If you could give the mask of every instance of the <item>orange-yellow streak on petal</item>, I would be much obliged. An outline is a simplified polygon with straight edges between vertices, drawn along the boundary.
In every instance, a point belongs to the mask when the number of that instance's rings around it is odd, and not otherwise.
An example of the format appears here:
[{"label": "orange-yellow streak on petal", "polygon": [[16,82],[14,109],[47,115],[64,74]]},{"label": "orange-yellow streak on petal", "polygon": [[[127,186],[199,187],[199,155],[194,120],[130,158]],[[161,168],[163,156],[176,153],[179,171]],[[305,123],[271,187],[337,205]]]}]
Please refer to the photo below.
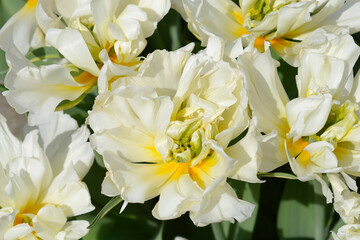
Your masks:
[{"label": "orange-yellow streak on petal", "polygon": [[298,155],[309,143],[309,142],[304,141],[301,137],[300,139],[293,143],[291,139],[287,141],[287,146],[289,151],[291,155],[292,156],[294,157]]},{"label": "orange-yellow streak on petal", "polygon": [[205,189],[206,188],[205,183],[202,178],[202,174],[201,169],[196,166],[194,167],[189,169],[189,174],[192,180],[193,180],[203,189]]},{"label": "orange-yellow streak on petal", "polygon": [[238,23],[242,25],[244,21],[244,19],[241,12],[239,11],[233,11],[232,14],[234,16]]},{"label": "orange-yellow streak on petal", "polygon": [[246,28],[241,26],[242,27],[239,27],[235,33],[236,35],[240,37],[246,34],[250,34],[250,33]]},{"label": "orange-yellow streak on petal", "polygon": [[59,89],[60,90],[65,91],[63,90],[72,91],[82,91],[84,93],[88,91],[96,84],[97,78],[92,78],[94,79],[90,79],[85,85],[81,86],[75,86],[61,85],[59,84],[54,86],[54,87]]},{"label": "orange-yellow streak on petal", "polygon": [[250,34],[250,32],[244,27],[243,26],[244,19],[241,13],[242,12],[237,11],[233,11],[232,14],[234,17],[237,23],[239,23],[239,28],[235,30],[235,35],[239,36],[240,37],[245,34]]},{"label": "orange-yellow streak on petal", "polygon": [[198,164],[194,167],[195,169],[195,167],[199,168],[204,172],[209,175],[210,171],[210,169],[216,165],[217,161],[217,160],[214,156],[213,154],[211,157],[206,158],[203,160]]},{"label": "orange-yellow streak on petal", "polygon": [[[17,213],[14,221],[13,226],[24,223],[26,219],[30,218],[25,215],[26,214],[32,214],[37,215],[38,211],[44,206],[44,204],[38,203],[36,204],[31,206],[30,207],[28,203],[25,207],[24,207]],[[30,225],[32,226],[31,223]]]},{"label": "orange-yellow streak on petal", "polygon": [[84,71],[79,75],[75,77],[74,78],[75,81],[80,84],[83,84],[83,86],[69,86],[61,85],[62,87],[63,88],[71,90],[69,91],[73,90],[77,91],[77,90],[81,89],[81,91],[86,92],[90,90],[96,83],[97,82],[97,78],[98,77],[94,76],[88,72]]},{"label": "orange-yellow streak on petal", "polygon": [[309,152],[304,150],[305,151],[302,151],[296,159],[296,160],[298,163],[300,165],[305,168],[309,163],[310,161],[310,154]]},{"label": "orange-yellow streak on petal", "polygon": [[37,5],[38,0],[28,0],[25,6],[30,9],[35,8]]},{"label": "orange-yellow streak on petal", "polygon": [[189,174],[192,179],[197,182],[197,183],[201,188],[205,189],[204,181],[202,180],[201,175],[201,169],[197,166],[190,168],[190,163],[181,163],[171,162],[169,163],[164,163],[159,166],[157,173],[159,175],[168,175],[169,177],[168,181],[175,181],[179,179],[183,174]]},{"label": "orange-yellow streak on petal", "polygon": [[264,52],[265,51],[264,47],[265,39],[264,37],[258,37],[260,38],[256,38],[254,43],[254,47],[258,49],[260,52]]},{"label": "orange-yellow streak on petal", "polygon": [[17,214],[14,221],[13,226],[14,226],[24,223],[25,218],[26,217],[21,214]]},{"label": "orange-yellow streak on petal", "polygon": [[168,175],[169,177],[168,181],[173,181],[177,180],[184,174],[189,174],[189,175],[193,181],[194,180],[203,190],[207,187],[202,176],[204,174],[206,174],[210,176],[210,169],[215,166],[217,161],[215,157],[211,157],[205,159],[195,166],[191,168],[192,162],[193,161],[191,161],[187,163],[178,163],[174,162],[166,163],[161,163],[156,174],[161,175]]},{"label": "orange-yellow streak on petal", "polygon": [[111,84],[120,78],[121,77],[125,77],[123,76],[118,76],[111,78],[108,82],[108,90],[110,90],[111,92],[112,88],[111,85],[113,85]]},{"label": "orange-yellow streak on petal", "polygon": [[[125,66],[129,67],[133,67],[141,63],[141,62],[142,61],[137,58],[135,58],[128,62],[120,62],[117,57],[116,53],[114,53],[110,56],[110,60],[114,63]],[[124,60],[124,57],[122,53],[123,58]]]},{"label": "orange-yellow streak on petal", "polygon": [[274,49],[277,49],[287,47],[291,47],[294,43],[285,39],[279,38],[275,38],[271,40],[269,40],[269,41],[271,45]]},{"label": "orange-yellow streak on petal", "polygon": [[[280,38],[273,38],[275,39],[267,40],[268,41],[269,41],[271,46],[277,51],[279,52],[283,52],[284,49],[290,47],[292,47],[294,43],[291,42],[287,40]],[[265,37],[259,37],[255,39],[254,46],[256,48],[261,52],[263,52],[265,51],[264,46],[264,42],[266,41]]]},{"label": "orange-yellow streak on petal", "polygon": [[204,189],[207,187],[204,181],[204,179],[202,179],[202,175],[205,174],[209,176],[211,176],[210,172],[212,168],[216,165],[217,161],[217,159],[216,158],[212,156],[213,157],[209,157],[203,160],[198,164],[192,168],[189,169],[189,173],[192,179],[197,182],[198,185],[203,189]]},{"label": "orange-yellow streak on petal", "polygon": [[97,77],[94,76],[88,72],[85,71],[83,72],[79,75],[75,77],[74,78],[77,83],[82,84],[86,84],[93,81],[93,80],[97,78]]},{"label": "orange-yellow streak on petal", "polygon": [[168,163],[160,163],[156,174],[161,175],[168,175],[169,177],[169,179],[178,179],[183,173],[188,172],[187,168],[188,168],[187,163],[181,163],[172,162]]}]

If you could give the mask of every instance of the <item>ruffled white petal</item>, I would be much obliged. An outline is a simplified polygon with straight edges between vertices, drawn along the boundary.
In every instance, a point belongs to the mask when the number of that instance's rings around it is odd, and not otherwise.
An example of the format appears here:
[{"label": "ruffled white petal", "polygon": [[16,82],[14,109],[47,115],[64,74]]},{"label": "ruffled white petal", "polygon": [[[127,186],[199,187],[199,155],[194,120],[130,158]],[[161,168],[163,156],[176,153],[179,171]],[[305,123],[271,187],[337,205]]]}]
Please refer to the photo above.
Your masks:
[{"label": "ruffled white petal", "polygon": [[347,0],[343,6],[337,11],[327,17],[323,22],[323,24],[333,25],[334,24],[342,26],[345,26],[350,28],[350,34],[353,34],[360,31],[360,21],[358,17],[358,14],[360,10],[360,2],[356,0]]},{"label": "ruffled white petal", "polygon": [[55,237],[56,240],[79,239],[85,236],[89,231],[88,227],[89,225],[88,221],[76,220],[75,221],[71,221],[66,223],[63,228],[61,232],[58,233]]},{"label": "ruffled white petal", "polygon": [[201,200],[202,194],[202,189],[198,186],[196,182],[192,180],[188,174],[186,174],[181,176],[178,180],[170,182],[163,187],[161,193],[160,198],[158,202],[154,208],[152,212],[153,216],[161,220],[172,219],[179,217],[187,211],[189,211],[194,204]]},{"label": "ruffled white petal", "polygon": [[46,35],[46,41],[51,45],[57,49],[64,57],[76,66],[90,73],[95,76],[98,76],[100,71],[95,62],[80,32],[74,29],[69,28],[63,29],[56,29],[52,28],[54,29],[49,29]]},{"label": "ruffled white petal", "polygon": [[239,180],[248,182],[257,183],[261,182],[257,176],[258,171],[261,164],[261,158],[262,154],[261,151],[260,146],[256,138],[257,137],[256,130],[254,124],[251,124],[249,128],[246,136],[237,143],[230,147],[226,148],[226,153],[233,158],[237,159],[237,163],[236,172],[230,177]]},{"label": "ruffled white petal", "polygon": [[33,235],[33,228],[27,224],[23,223],[21,224],[19,224],[13,227],[4,233],[4,235],[3,239],[6,240],[22,239],[31,240],[37,240],[37,237]]},{"label": "ruffled white petal", "polygon": [[16,48],[21,54],[25,55],[28,51],[30,47],[31,42],[35,33],[37,25],[35,16],[36,2],[34,7],[34,1],[30,1],[30,3],[26,4],[23,8],[10,18],[6,23],[0,30],[0,48],[6,52],[12,48]]},{"label": "ruffled white petal", "polygon": [[216,0],[207,1],[199,0],[193,1],[187,0],[183,0],[182,5],[177,2],[174,6],[188,22],[189,29],[202,41],[202,45],[207,45],[209,37],[214,35],[226,40],[234,40],[240,36],[238,32],[241,27],[240,20],[236,17],[241,15],[241,10],[237,5],[230,0],[214,1]]},{"label": "ruffled white petal", "polygon": [[213,182],[211,186],[206,189],[203,195],[203,198],[201,202],[198,211],[190,212],[190,216],[196,226],[205,226],[211,223],[225,221],[229,221],[233,223],[235,219],[239,222],[243,222],[250,217],[255,207],[254,205],[248,202],[238,199],[234,190],[225,182],[223,178],[219,178]]},{"label": "ruffled white petal", "polygon": [[286,106],[286,113],[289,124],[291,127],[290,131],[287,135],[288,139],[293,138],[294,143],[298,139],[303,136],[310,136],[317,133],[322,129],[328,118],[332,105],[332,96],[327,93],[321,96],[313,95],[309,97],[305,98],[296,98],[289,102]]},{"label": "ruffled white petal", "polygon": [[44,197],[43,202],[49,204],[53,204],[62,208],[67,217],[74,216],[86,213],[91,211],[95,208],[91,204],[89,192],[85,183],[81,182],[76,172],[73,168],[69,167],[63,170],[59,175],[55,177],[48,189]]},{"label": "ruffled white petal", "polygon": [[286,118],[285,106],[289,100],[285,91],[281,83],[277,73],[278,62],[272,59],[269,50],[262,54],[258,53],[257,50],[249,47],[243,56],[239,56],[239,63],[242,68],[246,69],[247,76],[245,79],[249,81],[249,103],[253,112],[253,115],[258,118],[258,128],[265,133],[269,133],[276,129],[279,135],[284,135],[289,129]]},{"label": "ruffled white petal", "polygon": [[0,163],[3,169],[8,163],[8,162],[17,157],[21,155],[21,144],[19,140],[12,134],[6,123],[6,119],[0,114],[0,152],[1,156]]},{"label": "ruffled white petal", "polygon": [[94,154],[89,142],[87,142],[90,134],[89,130],[84,126],[78,129],[77,122],[68,115],[62,112],[54,113],[55,116],[48,123],[40,125],[39,128],[40,135],[43,142],[43,146],[51,163],[54,175],[58,175],[62,170],[70,165],[74,167],[81,179],[84,177],[90,168],[93,162]]},{"label": "ruffled white petal", "polygon": [[58,207],[51,205],[46,205],[45,207],[41,208],[32,221],[33,221],[34,230],[35,230],[37,235],[43,239],[55,239],[55,237],[59,231],[61,231],[67,220],[66,216],[62,209]]},{"label": "ruffled white petal", "polygon": [[337,234],[333,233],[332,234],[335,240],[356,240],[360,238],[360,224],[348,224],[350,225],[345,225],[338,229],[338,230]]},{"label": "ruffled white petal", "polygon": [[20,70],[14,79],[6,79],[6,86],[9,90],[3,93],[10,105],[19,113],[29,112],[29,125],[32,125],[44,123],[50,120],[53,114],[55,109],[60,102],[64,100],[74,100],[82,94],[88,87],[78,84],[67,69],[59,65],[51,65],[38,68],[34,67],[27,67]]}]

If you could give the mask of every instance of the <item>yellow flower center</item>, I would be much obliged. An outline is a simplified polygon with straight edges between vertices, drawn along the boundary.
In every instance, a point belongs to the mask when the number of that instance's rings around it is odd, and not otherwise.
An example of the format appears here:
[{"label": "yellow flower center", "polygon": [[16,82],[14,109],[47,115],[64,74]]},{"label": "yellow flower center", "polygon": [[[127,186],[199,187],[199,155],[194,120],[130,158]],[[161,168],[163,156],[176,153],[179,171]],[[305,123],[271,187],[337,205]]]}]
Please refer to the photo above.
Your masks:
[{"label": "yellow flower center", "polygon": [[[202,188],[205,189],[207,185],[204,181],[204,175],[211,175],[210,172],[212,168],[218,162],[216,155],[212,149],[208,146],[203,144],[205,140],[213,140],[218,133],[218,123],[221,119],[221,112],[213,115],[209,123],[203,119],[204,112],[199,109],[192,112],[192,107],[185,107],[180,110],[177,116],[177,120],[171,122],[167,130],[167,135],[172,139],[173,143],[172,147],[169,149],[168,156],[163,161],[159,167],[158,175],[170,175],[169,181],[178,180],[182,175],[187,174]],[[191,114],[187,113],[191,110]]]}]

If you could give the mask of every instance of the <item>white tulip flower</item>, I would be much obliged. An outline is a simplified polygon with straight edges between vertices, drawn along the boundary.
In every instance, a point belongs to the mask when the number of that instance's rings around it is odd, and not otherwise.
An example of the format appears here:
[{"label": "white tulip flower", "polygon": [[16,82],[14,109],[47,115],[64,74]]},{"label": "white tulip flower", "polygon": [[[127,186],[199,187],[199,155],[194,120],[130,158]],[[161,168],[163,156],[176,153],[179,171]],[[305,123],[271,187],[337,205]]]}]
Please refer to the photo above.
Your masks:
[{"label": "white tulip flower", "polygon": [[[50,120],[54,112],[64,110],[77,104],[98,84],[100,93],[108,88],[108,82],[112,82],[123,76],[135,74],[141,64],[143,58],[139,56],[146,46],[146,38],[152,35],[156,28],[157,24],[168,11],[170,7],[170,0],[153,1],[147,0],[132,0],[125,4],[114,0],[107,1],[97,0],[61,1],[54,0],[50,1],[29,1],[4,27],[0,33],[0,47],[5,50],[8,64],[10,69],[5,80],[5,85],[8,90],[4,94],[8,102],[20,114],[29,112],[29,125],[43,124]],[[25,57],[29,49],[29,41],[24,44],[22,39],[27,40],[31,37],[30,31],[37,27],[43,31],[47,44],[55,48],[60,52],[64,59],[53,64],[38,67]],[[13,48],[11,42],[22,47],[20,52]],[[28,35],[23,37],[20,33]],[[25,21],[29,22],[22,26]],[[28,31],[23,31],[24,27]]]},{"label": "white tulip flower", "polygon": [[[310,35],[316,30],[326,26],[327,31],[336,32],[339,27],[349,28],[348,32],[351,34],[360,31],[360,21],[357,14],[360,10],[360,2],[356,0],[287,0],[239,0],[239,6],[231,0],[182,0],[180,1],[173,1],[174,8],[179,11],[187,22],[190,30],[202,41],[203,45],[207,45],[209,37],[216,36],[230,42],[246,35],[251,34],[256,37],[255,45],[260,51],[264,51],[264,41],[268,41],[277,53],[292,65],[299,65],[296,61],[296,56],[300,53],[302,48],[308,48],[310,45],[313,49],[317,49],[319,41],[309,41]],[[306,42],[305,46],[302,42]]]},{"label": "white tulip flower", "polygon": [[332,235],[335,240],[359,239],[360,233],[360,196],[357,192],[358,188],[357,188],[355,180],[343,173],[341,177],[339,174],[328,174],[328,178],[333,190],[335,198],[334,204],[334,208],[336,212],[340,215],[341,219],[344,221],[345,225],[339,228],[337,234],[333,232]]},{"label": "white tulip flower", "polygon": [[69,116],[62,113],[57,113],[55,118],[50,122],[30,131],[22,142],[13,136],[6,124],[4,117],[0,115],[0,151],[2,155],[0,162],[0,186],[2,190],[0,194],[0,239],[42,239],[46,240],[59,239],[79,239],[87,234],[89,222],[80,220],[67,221],[67,218],[86,213],[94,209],[90,201],[90,196],[86,185],[81,181],[91,166],[93,159],[93,152],[87,140],[90,132],[84,126],[78,129],[76,121]]},{"label": "white tulip flower", "polygon": [[334,208],[336,212],[340,215],[345,224],[360,224],[360,196],[357,192],[358,189],[355,180],[343,173],[342,172],[342,176],[336,174],[330,173],[332,174],[327,174],[329,181],[331,184],[334,194]]},{"label": "white tulip flower", "polygon": [[340,228],[339,228],[337,233],[332,232],[332,238],[333,236],[334,240],[356,240],[360,238],[360,224],[347,224],[349,225],[345,225]]},{"label": "white tulip flower", "polygon": [[[216,52],[219,46],[191,56],[192,45],[174,52],[157,51],[149,55],[139,76],[129,77],[124,81],[111,84],[111,90],[99,95],[88,120],[91,127],[94,131],[91,141],[95,149],[104,156],[105,165],[108,171],[102,186],[102,193],[109,196],[119,195],[128,203],[142,203],[157,196],[161,197],[152,212],[157,219],[172,219],[190,211],[190,217],[197,226],[203,226],[215,222],[236,220],[242,222],[250,216],[254,208],[252,204],[238,199],[234,191],[226,181],[227,177],[250,182],[260,182],[257,176],[260,155],[254,127],[252,123],[245,138],[231,147],[227,147],[231,140],[245,130],[248,125],[246,90],[242,82],[243,75],[229,64],[221,60],[216,60],[207,54]],[[211,56],[221,56],[218,53]]]},{"label": "white tulip flower", "polygon": [[[139,64],[141,59],[139,55],[146,46],[146,38],[152,35],[156,28],[158,23],[168,11],[170,7],[170,0],[160,0],[155,2],[148,0],[132,0],[125,3],[121,3],[115,0],[101,1],[103,0],[91,0],[75,1],[69,4],[70,1],[58,1],[54,0],[49,3],[44,1],[39,3],[38,12],[40,16],[38,18],[39,24],[46,33],[46,39],[49,44],[59,50],[64,57],[70,62],[81,69],[87,71],[93,75],[98,76],[103,63],[103,56],[107,54],[113,63],[133,69]],[[62,18],[65,23],[61,24],[56,27],[50,27],[57,24],[53,22],[49,23],[47,19],[59,20],[54,13],[58,13]],[[51,7],[47,6],[52,3]],[[103,50],[105,53],[100,54]]]},{"label": "white tulip flower", "polygon": [[9,50],[14,48],[20,53],[24,55],[29,51],[32,41],[36,32],[37,27],[35,15],[37,3],[37,0],[29,0],[17,13],[12,16],[0,30],[0,48],[4,50],[5,52]]},{"label": "white tulip flower", "polygon": [[263,159],[260,171],[268,172],[288,162],[294,172],[300,180],[305,181],[312,179],[318,180],[323,185],[323,192],[329,202],[332,197],[330,190],[320,175],[324,173],[337,173],[343,171],[348,174],[359,176],[359,162],[357,158],[359,136],[358,132],[359,126],[358,117],[356,113],[359,109],[358,104],[358,77],[354,80],[352,74],[352,66],[346,61],[338,58],[310,52],[303,56],[303,60],[297,78],[299,97],[289,101],[282,85],[277,75],[276,67],[277,62],[271,58],[269,50],[264,53],[260,53],[249,46],[239,58],[239,63],[244,69],[248,69],[249,78],[249,102],[254,115],[259,119],[258,124],[259,130],[266,134],[260,139],[263,153]]}]

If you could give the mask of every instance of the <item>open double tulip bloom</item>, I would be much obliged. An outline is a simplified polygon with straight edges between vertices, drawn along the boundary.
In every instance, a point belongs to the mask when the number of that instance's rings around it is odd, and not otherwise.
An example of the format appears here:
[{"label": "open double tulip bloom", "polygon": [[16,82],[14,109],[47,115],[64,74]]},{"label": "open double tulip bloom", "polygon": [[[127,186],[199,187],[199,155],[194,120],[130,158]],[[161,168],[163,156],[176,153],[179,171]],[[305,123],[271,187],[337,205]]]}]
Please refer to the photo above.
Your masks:
[{"label": "open double tulip bloom", "polygon": [[92,145],[103,157],[108,172],[102,186],[102,193],[109,196],[120,195],[126,202],[140,203],[158,196],[159,200],[152,212],[157,219],[172,219],[190,211],[190,217],[196,225],[202,226],[215,222],[236,220],[242,222],[250,216],[254,208],[252,204],[238,199],[235,192],[226,181],[227,177],[250,182],[260,182],[257,176],[259,161],[259,148],[256,140],[254,127],[251,122],[247,135],[240,141],[228,148],[230,142],[247,128],[249,121],[247,114],[247,96],[243,81],[243,74],[230,64],[219,59],[220,54],[208,55],[217,52],[218,46],[191,56],[192,45],[173,52],[156,51],[146,59],[140,74],[112,84],[112,90],[99,95],[89,116],[89,123],[94,132],[91,138]]},{"label": "open double tulip bloom", "polygon": [[348,224],[350,225],[345,225],[340,228],[339,229],[337,233],[338,234],[332,233],[332,238],[333,236],[334,240],[356,240],[360,238],[360,224]]},{"label": "open double tulip bloom", "polygon": [[[233,41],[247,34],[253,34],[256,38],[255,45],[259,50],[264,51],[264,41],[268,41],[276,52],[291,64],[295,64],[295,58],[299,53],[302,47],[297,46],[305,40],[309,43],[308,39],[314,30],[324,27],[329,31],[334,32],[340,26],[349,28],[351,34],[360,31],[360,23],[358,15],[360,8],[360,3],[356,0],[274,0],[239,0],[239,6],[230,0],[182,0],[180,1],[173,1],[174,7],[181,13],[183,17],[189,24],[189,29],[206,45],[209,37],[215,35],[227,41]],[[319,41],[312,41],[312,45],[318,45]]]},{"label": "open double tulip bloom", "polygon": [[[348,64],[355,61],[345,61],[336,57],[311,52],[303,56],[297,79],[299,97],[290,101],[277,75],[276,66],[276,61],[271,58],[269,50],[262,54],[250,47],[239,58],[240,65],[253,69],[250,73],[249,102],[254,114],[259,120],[258,129],[267,134],[262,137],[261,143],[263,154],[263,159],[260,171],[270,171],[288,162],[294,172],[300,180],[305,181],[315,179],[322,183],[324,194],[330,202],[332,195],[327,185],[321,178],[321,173],[336,173],[340,172],[352,175],[359,176],[358,144],[359,140],[359,123],[357,114],[359,101],[358,97],[359,87],[358,81],[359,75],[353,80],[352,66]],[[359,54],[358,48],[354,54]]]},{"label": "open double tulip bloom", "polygon": [[88,141],[89,132],[85,126],[78,128],[76,121],[69,116],[58,112],[53,119],[48,123],[30,131],[22,142],[13,136],[7,126],[4,117],[0,115],[0,150],[1,154],[0,165],[0,220],[0,239],[8,240],[13,239],[42,239],[46,240],[61,239],[79,239],[87,233],[88,222],[80,220],[67,221],[67,218],[86,213],[94,209],[90,201],[90,196],[86,185],[81,181],[91,166],[93,159],[93,152]]},{"label": "open double tulip bloom", "polygon": [[[328,174],[328,178],[331,184],[334,194],[334,207],[335,211],[339,214],[345,225],[339,228],[337,233],[332,233],[334,240],[338,240],[357,239],[360,237],[360,196],[357,192],[357,188],[355,180],[350,179],[345,179],[337,174]],[[348,186],[350,186],[353,191],[350,191]]]},{"label": "open double tulip bloom", "polygon": [[[29,1],[21,11],[8,21],[0,33],[0,46],[5,52],[10,69],[5,80],[5,85],[8,90],[4,94],[10,104],[19,113],[29,112],[29,125],[44,123],[50,119],[54,111],[64,110],[81,102],[88,92],[98,85],[101,90],[108,87],[106,78],[114,82],[119,76],[124,76],[135,73],[141,63],[140,55],[146,46],[146,38],[152,35],[156,28],[157,24],[168,11],[170,7],[170,0],[151,1],[147,0],[135,0],[124,3],[115,0],[107,1],[98,0],[88,1],[62,1],[53,0],[49,1]],[[56,49],[62,56],[50,65],[35,59],[29,60],[24,57],[29,50],[35,28],[41,33],[45,44]],[[27,30],[24,34],[18,26],[29,19],[32,29],[26,25]],[[25,44],[19,43],[19,39],[24,39]],[[17,51],[19,47],[21,51]]]}]

